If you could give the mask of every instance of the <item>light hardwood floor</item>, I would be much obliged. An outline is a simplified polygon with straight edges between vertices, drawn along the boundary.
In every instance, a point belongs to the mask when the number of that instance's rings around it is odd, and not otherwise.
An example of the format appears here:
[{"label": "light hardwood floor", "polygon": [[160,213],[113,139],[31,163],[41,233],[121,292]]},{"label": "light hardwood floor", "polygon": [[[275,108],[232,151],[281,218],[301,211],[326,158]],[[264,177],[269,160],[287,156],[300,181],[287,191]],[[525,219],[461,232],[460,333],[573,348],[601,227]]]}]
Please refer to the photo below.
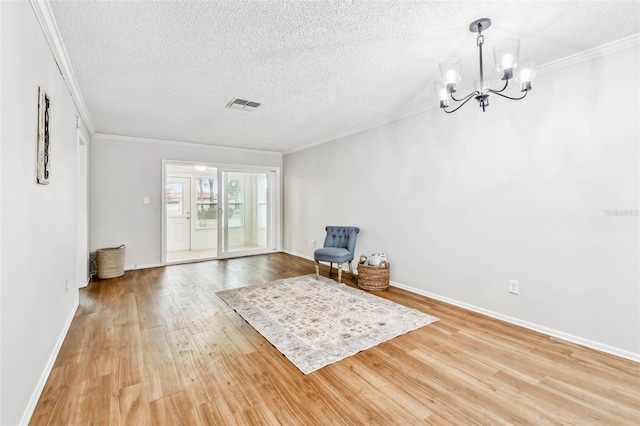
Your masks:
[{"label": "light hardwood floor", "polygon": [[[80,306],[33,415],[31,425],[212,425],[417,424],[466,425],[525,424],[640,425],[640,365],[394,288],[376,294],[440,318],[438,322],[398,337],[306,376],[298,370],[246,322],[215,295],[216,291],[315,272],[312,262],[282,253],[126,272],[123,278],[93,282],[80,292]],[[356,283],[346,274],[342,275],[349,286]],[[329,268],[320,270],[326,277]]]}]

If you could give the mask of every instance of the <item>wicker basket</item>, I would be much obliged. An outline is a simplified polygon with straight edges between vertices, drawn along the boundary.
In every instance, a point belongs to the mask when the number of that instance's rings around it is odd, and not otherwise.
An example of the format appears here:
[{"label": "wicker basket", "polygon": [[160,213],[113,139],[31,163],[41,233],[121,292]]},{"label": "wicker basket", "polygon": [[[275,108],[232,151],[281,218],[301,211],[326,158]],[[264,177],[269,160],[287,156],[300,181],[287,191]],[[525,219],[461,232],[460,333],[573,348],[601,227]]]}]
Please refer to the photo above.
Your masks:
[{"label": "wicker basket", "polygon": [[381,260],[379,267],[366,265],[363,263],[367,260],[367,256],[360,256],[358,267],[358,286],[363,289],[373,291],[384,290],[389,287],[389,263],[385,260]]},{"label": "wicker basket", "polygon": [[118,277],[124,275],[125,245],[118,246],[120,247],[98,249],[96,253],[97,259],[97,277],[100,279],[108,279]]}]

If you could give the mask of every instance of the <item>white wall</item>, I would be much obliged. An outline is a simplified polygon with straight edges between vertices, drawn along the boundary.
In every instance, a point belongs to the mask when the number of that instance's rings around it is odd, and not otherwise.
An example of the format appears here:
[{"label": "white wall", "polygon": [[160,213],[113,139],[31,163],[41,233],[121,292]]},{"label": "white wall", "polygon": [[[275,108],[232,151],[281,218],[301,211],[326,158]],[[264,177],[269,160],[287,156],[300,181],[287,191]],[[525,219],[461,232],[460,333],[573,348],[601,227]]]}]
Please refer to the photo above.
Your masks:
[{"label": "white wall", "polygon": [[[1,151],[0,188],[2,195],[0,227],[1,302],[1,393],[2,425],[15,425],[28,420],[54,361],[78,302],[77,264],[77,139],[75,118],[78,114],[29,2],[1,2],[1,43],[0,54],[2,65],[1,131],[0,136]],[[38,86],[44,86],[51,98],[51,173],[49,185],[38,185],[36,180],[37,103]]]},{"label": "white wall", "polygon": [[[280,153],[234,149],[194,144],[185,144],[101,135],[97,135],[92,139],[91,152],[91,239],[90,250],[94,251],[99,248],[126,245],[125,267],[130,268],[160,265],[162,260],[161,246],[162,242],[162,160],[185,161],[208,163],[245,165],[250,166],[282,167],[282,157]],[[150,197],[150,204],[143,204],[144,197]]]},{"label": "white wall", "polygon": [[[311,239],[322,245],[325,225],[358,225],[361,229],[357,246],[358,255],[385,250],[391,262],[391,280],[425,294],[430,294],[572,338],[578,341],[638,359],[640,352],[640,291],[638,235],[638,217],[607,217],[605,210],[634,210],[637,216],[639,185],[639,51],[636,47],[540,76],[528,98],[519,102],[495,98],[485,114],[473,103],[450,115],[434,110],[284,157],[285,211],[285,251],[312,257]],[[508,279],[520,280],[520,295],[507,294]]]},{"label": "white wall", "polygon": [[[0,172],[0,309],[2,305],[2,225],[2,175]],[[2,421],[2,379],[3,375],[2,370],[2,325],[2,316],[0,313],[0,424]],[[3,39],[2,24],[2,7],[0,7],[0,99],[3,99],[3,95],[2,86],[3,82],[1,77],[2,69],[2,43]],[[1,132],[3,119],[2,110],[2,102],[0,102],[0,166],[2,163],[2,136]]]}]

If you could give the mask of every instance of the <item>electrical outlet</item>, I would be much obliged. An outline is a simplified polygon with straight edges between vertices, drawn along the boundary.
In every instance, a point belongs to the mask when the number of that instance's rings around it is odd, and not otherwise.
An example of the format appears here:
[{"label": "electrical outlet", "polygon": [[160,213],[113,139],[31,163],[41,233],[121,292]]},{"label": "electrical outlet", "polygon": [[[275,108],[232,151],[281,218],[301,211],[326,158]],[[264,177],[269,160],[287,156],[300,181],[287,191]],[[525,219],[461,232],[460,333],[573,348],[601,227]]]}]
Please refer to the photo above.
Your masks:
[{"label": "electrical outlet", "polygon": [[68,292],[68,288],[69,280],[65,280],[65,292]]},{"label": "electrical outlet", "polygon": [[509,293],[511,293],[517,295],[519,294],[519,282],[515,280],[509,280],[509,284],[508,289]]},{"label": "electrical outlet", "polygon": [[316,246],[316,240],[312,240],[311,243],[312,243],[312,247],[315,248]]}]

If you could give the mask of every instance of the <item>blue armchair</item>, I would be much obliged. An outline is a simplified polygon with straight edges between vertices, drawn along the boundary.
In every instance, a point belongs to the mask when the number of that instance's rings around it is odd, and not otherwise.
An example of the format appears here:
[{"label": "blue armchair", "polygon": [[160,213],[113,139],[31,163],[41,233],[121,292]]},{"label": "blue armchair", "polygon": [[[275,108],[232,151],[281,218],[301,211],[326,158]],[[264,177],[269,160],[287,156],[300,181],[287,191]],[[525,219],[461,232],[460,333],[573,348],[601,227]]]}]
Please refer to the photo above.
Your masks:
[{"label": "blue armchair", "polygon": [[338,282],[341,283],[342,264],[348,261],[350,272],[353,276],[352,261],[354,257],[357,235],[359,232],[359,227],[327,226],[325,231],[327,232],[323,247],[314,251],[314,255],[316,274],[317,279],[319,275],[319,261],[330,262],[330,276],[331,276],[333,263],[338,263]]}]

